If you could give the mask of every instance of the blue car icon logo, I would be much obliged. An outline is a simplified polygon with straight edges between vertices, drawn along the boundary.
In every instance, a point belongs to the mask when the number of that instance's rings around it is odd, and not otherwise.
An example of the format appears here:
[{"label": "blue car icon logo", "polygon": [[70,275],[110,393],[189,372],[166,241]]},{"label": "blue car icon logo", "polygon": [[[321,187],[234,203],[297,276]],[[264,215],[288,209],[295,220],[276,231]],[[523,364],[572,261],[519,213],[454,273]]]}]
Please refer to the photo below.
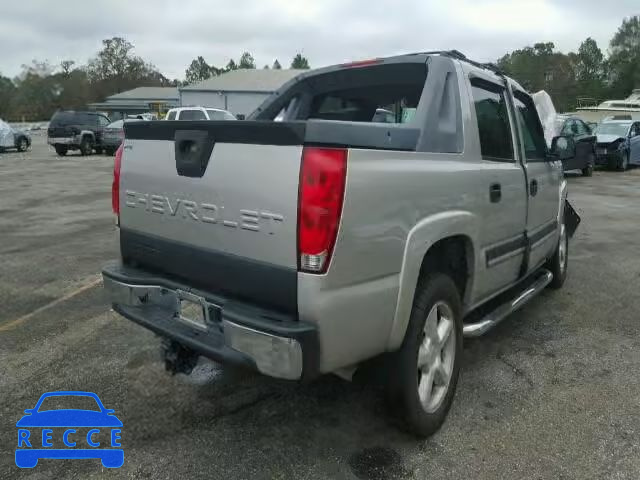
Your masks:
[{"label": "blue car icon logo", "polygon": [[[114,415],[114,410],[105,408],[96,393],[77,391],[58,391],[45,393],[41,396],[34,408],[25,410],[25,415],[17,422],[18,432],[18,446],[15,452],[15,463],[20,468],[34,468],[40,459],[100,459],[105,468],[120,468],[124,461],[124,452],[120,443],[122,422]],[[65,408],[50,408],[67,402],[76,404],[80,400],[91,409]]]}]

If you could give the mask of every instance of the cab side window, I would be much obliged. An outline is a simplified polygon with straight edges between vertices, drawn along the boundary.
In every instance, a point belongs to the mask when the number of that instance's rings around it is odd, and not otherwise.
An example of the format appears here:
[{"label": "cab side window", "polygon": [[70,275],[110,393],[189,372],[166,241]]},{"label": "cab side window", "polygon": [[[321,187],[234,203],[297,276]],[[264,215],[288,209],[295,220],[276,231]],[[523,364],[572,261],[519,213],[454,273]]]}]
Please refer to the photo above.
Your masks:
[{"label": "cab side window", "polygon": [[168,114],[166,119],[169,120],[175,120],[176,116],[176,111],[170,111]]},{"label": "cab side window", "polygon": [[525,153],[525,157],[527,161],[544,161],[546,158],[546,143],[543,130],[534,104],[530,97],[522,92],[516,91],[514,94],[514,103],[516,110],[518,125],[522,133],[522,137]]},{"label": "cab side window", "polygon": [[588,125],[586,125],[583,121],[579,120],[576,120],[576,121],[580,135],[591,135],[591,130]]},{"label": "cab side window", "polygon": [[506,93],[504,88],[483,82],[472,82],[472,92],[478,126],[479,135],[482,158],[486,160],[510,162],[514,161],[513,144],[506,100]]}]

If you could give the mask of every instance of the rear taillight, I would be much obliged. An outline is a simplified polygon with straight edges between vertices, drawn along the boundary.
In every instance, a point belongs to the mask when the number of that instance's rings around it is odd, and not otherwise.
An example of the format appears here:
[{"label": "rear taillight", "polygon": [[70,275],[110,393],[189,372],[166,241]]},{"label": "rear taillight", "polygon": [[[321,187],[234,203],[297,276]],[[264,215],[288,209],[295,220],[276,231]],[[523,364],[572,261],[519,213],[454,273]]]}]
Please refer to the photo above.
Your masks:
[{"label": "rear taillight", "polygon": [[306,147],[303,151],[300,175],[298,214],[298,249],[299,267],[301,271],[315,273],[325,273],[329,265],[340,222],[345,188],[347,160],[347,149]]},{"label": "rear taillight", "polygon": [[113,176],[112,189],[112,207],[113,213],[119,217],[120,210],[119,207],[119,195],[120,177],[121,165],[123,153],[123,145],[121,144],[117,150],[115,155],[114,164]]}]

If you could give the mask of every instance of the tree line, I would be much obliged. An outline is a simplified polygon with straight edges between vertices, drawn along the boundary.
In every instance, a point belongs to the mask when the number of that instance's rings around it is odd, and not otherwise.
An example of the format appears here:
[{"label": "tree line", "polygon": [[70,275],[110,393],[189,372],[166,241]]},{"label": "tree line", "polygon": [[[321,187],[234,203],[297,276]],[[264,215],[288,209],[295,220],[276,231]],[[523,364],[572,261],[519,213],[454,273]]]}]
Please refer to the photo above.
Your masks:
[{"label": "tree line", "polygon": [[[22,66],[22,72],[14,79],[0,75],[0,118],[15,121],[33,121],[47,119],[59,108],[80,109],[90,103],[103,101],[107,96],[141,86],[177,86],[195,83],[231,70],[257,68],[255,58],[248,52],[244,52],[237,61],[232,59],[224,66],[218,67],[207,62],[203,56],[196,57],[185,70],[185,80],[166,78],[154,65],[134,54],[134,45],[119,36],[103,40],[102,49],[84,65],[78,65],[72,60],[66,60],[56,66],[37,60]],[[551,96],[558,111],[569,111],[582,104],[627,97],[633,88],[640,88],[640,15],[624,19],[611,40],[606,56],[593,38],[584,39],[576,52],[564,53],[557,51],[554,42],[542,42],[507,53],[497,60],[497,67],[518,81],[529,91],[546,90]],[[310,65],[307,58],[299,52],[291,61],[290,68],[309,69]],[[277,69],[283,68],[277,58],[272,64],[262,67]]]},{"label": "tree line", "polygon": [[[185,73],[186,77],[184,81],[165,77],[155,66],[134,53],[134,45],[122,37],[113,37],[102,41],[102,49],[84,65],[78,65],[72,60],[66,60],[57,65],[52,65],[46,61],[33,60],[30,64],[22,65],[21,73],[13,79],[0,75],[0,118],[10,121],[36,121],[49,119],[57,109],[85,109],[87,104],[103,101],[108,96],[142,86],[178,86],[203,80],[230,70],[245,68],[256,68],[254,57],[248,52],[244,52],[236,63],[232,58],[225,67],[218,68],[205,62],[204,58],[200,56],[193,60]],[[299,52],[291,62],[291,68],[310,68],[308,60]],[[271,68],[281,68],[279,61],[275,60]]]},{"label": "tree line", "polygon": [[[185,72],[185,80],[182,85],[187,85],[199,82],[232,70],[243,69],[257,69],[254,57],[248,52],[244,52],[237,63],[232,59],[227,63],[225,67],[220,68],[207,63],[203,56],[199,56],[193,60]],[[310,65],[308,59],[298,52],[291,62],[290,69],[309,69]],[[283,69],[277,58],[271,66],[265,64],[263,69]]]},{"label": "tree line", "polygon": [[627,97],[634,88],[640,88],[640,16],[633,16],[624,20],[610,42],[608,56],[604,54],[593,38],[586,38],[581,44],[576,52],[564,53],[556,51],[554,42],[543,42],[508,53],[499,59],[497,64],[500,69],[518,81],[526,89],[532,92],[546,90],[552,98],[557,111],[570,111],[581,105],[587,106],[608,99],[622,99]]}]

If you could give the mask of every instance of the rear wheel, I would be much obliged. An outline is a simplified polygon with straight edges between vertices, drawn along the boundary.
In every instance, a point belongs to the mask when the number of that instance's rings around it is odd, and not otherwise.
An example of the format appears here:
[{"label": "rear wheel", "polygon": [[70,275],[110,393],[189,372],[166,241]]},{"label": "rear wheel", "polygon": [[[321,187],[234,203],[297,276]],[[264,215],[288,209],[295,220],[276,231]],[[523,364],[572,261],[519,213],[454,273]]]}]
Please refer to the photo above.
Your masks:
[{"label": "rear wheel", "polygon": [[582,175],[587,177],[591,177],[592,176],[595,162],[595,155],[591,154],[588,159],[587,164],[582,170]]},{"label": "rear wheel", "polygon": [[439,429],[444,421],[452,403],[458,379],[462,349],[462,329],[461,306],[458,290],[449,276],[441,273],[433,273],[421,280],[417,288],[412,310],[405,338],[400,349],[389,357],[387,367],[389,399],[408,430],[420,436],[425,437],[432,435]]},{"label": "rear wheel", "polygon": [[80,147],[80,154],[84,156],[91,155],[93,151],[93,147],[91,141],[89,137],[84,137],[81,142]]},{"label": "rear wheel", "polygon": [[67,154],[68,150],[67,146],[55,145],[55,150],[58,156],[64,156]]},{"label": "rear wheel", "polygon": [[21,136],[17,143],[17,145],[16,147],[18,152],[25,152],[28,148],[28,142],[26,138]]},{"label": "rear wheel", "polygon": [[618,162],[617,170],[620,171],[625,171],[628,169],[629,163],[629,158],[630,152],[624,152],[626,153],[622,153]]}]

